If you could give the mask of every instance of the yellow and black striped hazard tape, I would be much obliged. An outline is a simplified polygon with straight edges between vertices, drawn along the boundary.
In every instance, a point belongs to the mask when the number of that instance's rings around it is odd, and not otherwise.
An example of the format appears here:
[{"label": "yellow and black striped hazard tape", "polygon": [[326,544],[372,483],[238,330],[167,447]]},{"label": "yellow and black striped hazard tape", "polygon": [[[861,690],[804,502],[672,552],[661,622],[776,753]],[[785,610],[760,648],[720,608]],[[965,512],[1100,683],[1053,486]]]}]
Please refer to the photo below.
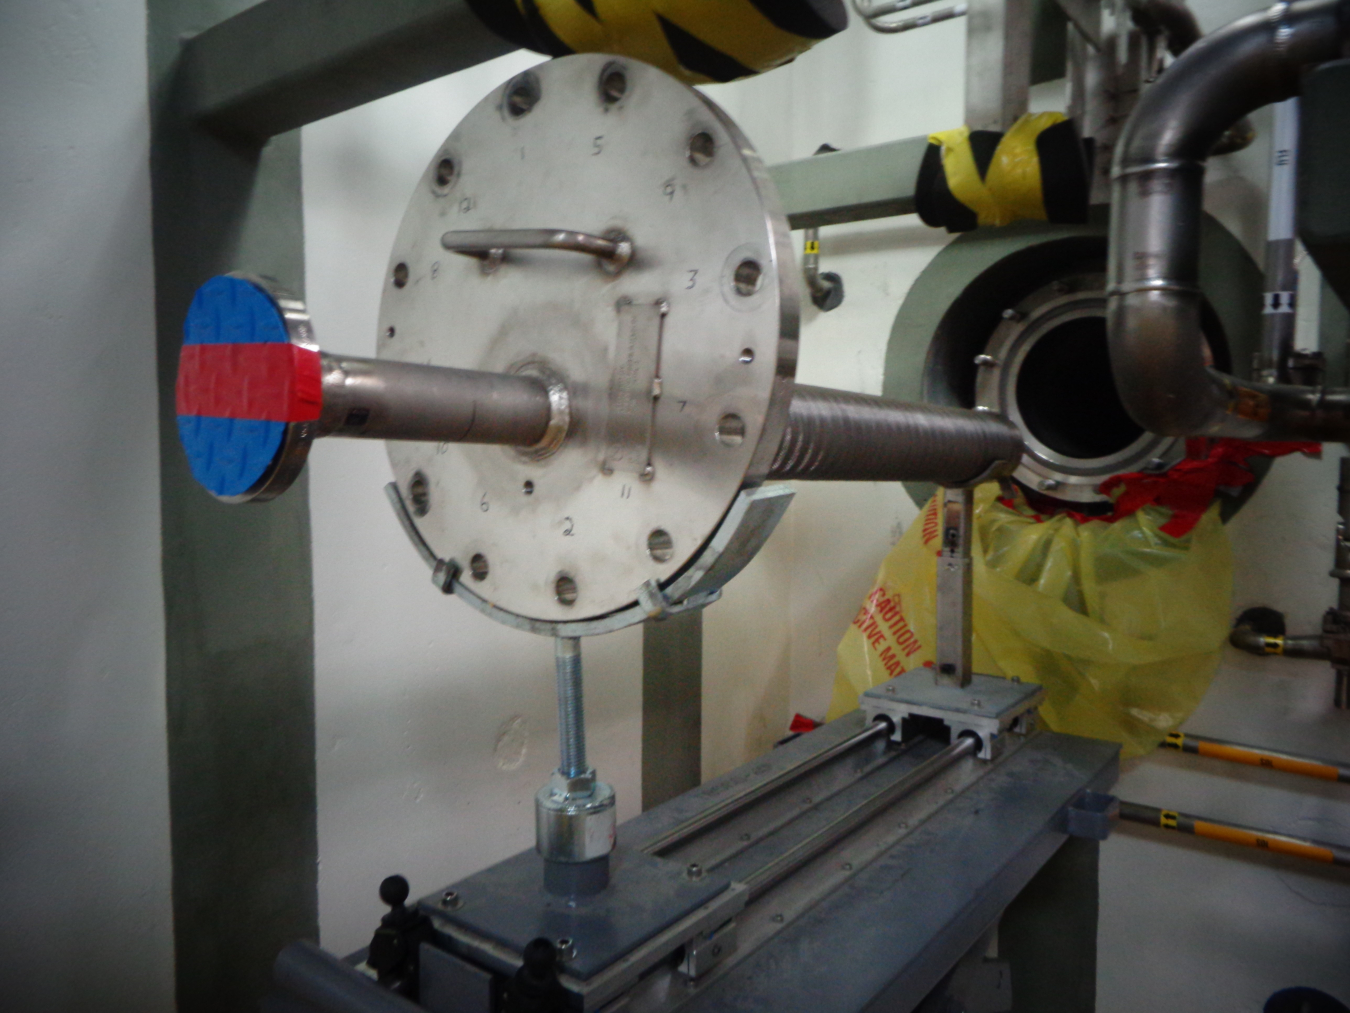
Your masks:
[{"label": "yellow and black striped hazard tape", "polygon": [[1024,114],[1004,132],[972,130],[965,126],[932,134],[916,182],[915,207],[924,223],[953,232],[967,231],[980,226],[1001,226],[1024,218],[1062,223],[1082,223],[1088,220],[1091,168],[1075,124],[1059,112]]},{"label": "yellow and black striped hazard tape", "polygon": [[656,66],[691,84],[729,81],[759,73],[787,63],[819,41],[842,30],[848,21],[842,0],[469,0],[470,7],[493,31],[520,46],[556,57],[581,52],[604,52],[632,57]]}]

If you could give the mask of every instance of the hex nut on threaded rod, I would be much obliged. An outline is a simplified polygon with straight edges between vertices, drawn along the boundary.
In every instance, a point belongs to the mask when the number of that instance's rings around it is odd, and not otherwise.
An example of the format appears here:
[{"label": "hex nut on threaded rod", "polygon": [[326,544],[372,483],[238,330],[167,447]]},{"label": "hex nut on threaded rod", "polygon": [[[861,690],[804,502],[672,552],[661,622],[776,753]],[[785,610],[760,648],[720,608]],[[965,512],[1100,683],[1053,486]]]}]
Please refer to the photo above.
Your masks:
[{"label": "hex nut on threaded rod", "polygon": [[560,766],[536,796],[536,848],[545,861],[545,885],[552,893],[594,893],[608,883],[608,854],[613,850],[616,824],[615,796],[612,787],[598,780],[586,761],[580,638],[559,636],[555,641],[558,700]]}]

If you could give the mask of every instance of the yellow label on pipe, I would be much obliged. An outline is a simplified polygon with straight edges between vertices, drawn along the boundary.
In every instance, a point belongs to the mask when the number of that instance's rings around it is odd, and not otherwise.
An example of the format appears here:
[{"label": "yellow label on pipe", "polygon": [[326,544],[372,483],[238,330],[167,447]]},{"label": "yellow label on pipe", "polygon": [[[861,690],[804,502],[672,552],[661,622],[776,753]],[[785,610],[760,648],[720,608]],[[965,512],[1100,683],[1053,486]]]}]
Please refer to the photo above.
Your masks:
[{"label": "yellow label on pipe", "polygon": [[808,255],[819,254],[819,242],[815,240],[807,240],[804,245],[804,253]]},{"label": "yellow label on pipe", "polygon": [[1334,862],[1334,854],[1330,849],[1306,843],[1218,824],[1196,820],[1194,833],[1199,836],[1330,864]]},{"label": "yellow label on pipe", "polygon": [[1177,829],[1179,815],[1176,811],[1161,810],[1159,824],[1162,828],[1169,829]]},{"label": "yellow label on pipe", "polygon": [[1264,767],[1290,773],[1333,781],[1338,780],[1339,772],[1335,766],[1309,761],[1275,756],[1252,749],[1236,746],[1211,743],[1200,741],[1197,748],[1198,755],[1249,765]]},{"label": "yellow label on pipe", "polygon": [[1172,732],[1167,734],[1162,744],[1168,748],[1179,750],[1184,748],[1185,737],[1184,733],[1176,732]]}]

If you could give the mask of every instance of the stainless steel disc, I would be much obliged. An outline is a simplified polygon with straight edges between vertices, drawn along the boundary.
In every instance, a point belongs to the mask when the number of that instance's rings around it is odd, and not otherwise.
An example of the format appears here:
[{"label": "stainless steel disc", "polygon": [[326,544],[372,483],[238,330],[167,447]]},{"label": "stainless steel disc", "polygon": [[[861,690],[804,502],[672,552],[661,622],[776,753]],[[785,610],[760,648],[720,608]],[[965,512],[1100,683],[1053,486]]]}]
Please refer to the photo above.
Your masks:
[{"label": "stainless steel disc", "polygon": [[[786,424],[798,330],[797,285],[787,226],[760,160],[729,118],[701,94],[646,64],[599,55],[578,55],[547,62],[495,90],[464,119],[430,161],[405,214],[388,266],[379,322],[379,357],[481,370],[535,373],[566,395],[567,436],[528,451],[486,446],[388,443],[394,475],[420,534],[438,556],[458,562],[464,584],[500,610],[535,620],[570,623],[608,614],[634,603],[641,585],[673,580],[710,538],[741,488],[761,482]],[[446,233],[522,229],[569,230],[633,244],[627,264],[572,249],[515,249],[477,259],[446,248],[473,244]]]}]

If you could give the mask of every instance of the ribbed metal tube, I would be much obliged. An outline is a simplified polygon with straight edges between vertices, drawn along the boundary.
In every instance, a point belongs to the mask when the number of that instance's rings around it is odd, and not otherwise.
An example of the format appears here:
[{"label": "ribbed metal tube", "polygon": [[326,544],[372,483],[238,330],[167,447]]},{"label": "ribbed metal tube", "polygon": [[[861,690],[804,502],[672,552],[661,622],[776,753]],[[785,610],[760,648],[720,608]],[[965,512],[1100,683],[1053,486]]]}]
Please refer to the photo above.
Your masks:
[{"label": "ribbed metal tube", "polygon": [[1133,419],[1149,431],[1169,436],[1218,435],[1257,438],[1299,437],[1343,440],[1350,436],[1350,399],[1342,392],[1240,381],[1207,368],[1205,342],[1200,326],[1202,296],[1198,284],[1200,231],[1205,160],[1224,131],[1244,114],[1297,93],[1303,69],[1337,57],[1347,33],[1347,0],[1298,0],[1241,19],[1191,45],[1142,96],[1121,135],[1113,168],[1108,301],[1108,326],[1112,365],[1122,402]]},{"label": "ribbed metal tube", "polygon": [[1023,453],[1023,442],[1017,427],[1000,415],[924,404],[912,404],[850,392],[798,385],[791,403],[788,426],[770,469],[770,477],[784,479],[880,481],[929,481],[947,485],[960,485],[1011,474]]}]

